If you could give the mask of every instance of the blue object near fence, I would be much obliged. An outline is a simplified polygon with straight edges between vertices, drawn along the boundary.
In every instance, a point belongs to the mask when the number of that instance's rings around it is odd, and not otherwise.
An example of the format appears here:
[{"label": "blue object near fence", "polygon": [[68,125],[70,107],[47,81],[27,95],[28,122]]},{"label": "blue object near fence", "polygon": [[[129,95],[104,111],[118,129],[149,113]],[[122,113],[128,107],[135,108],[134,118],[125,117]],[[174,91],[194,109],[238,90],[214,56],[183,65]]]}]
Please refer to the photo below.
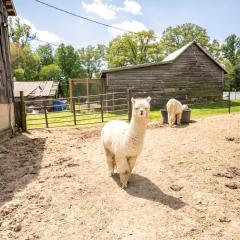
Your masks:
[{"label": "blue object near fence", "polygon": [[59,100],[55,100],[53,106],[53,111],[55,112],[60,111],[67,110],[67,103],[64,101]]}]

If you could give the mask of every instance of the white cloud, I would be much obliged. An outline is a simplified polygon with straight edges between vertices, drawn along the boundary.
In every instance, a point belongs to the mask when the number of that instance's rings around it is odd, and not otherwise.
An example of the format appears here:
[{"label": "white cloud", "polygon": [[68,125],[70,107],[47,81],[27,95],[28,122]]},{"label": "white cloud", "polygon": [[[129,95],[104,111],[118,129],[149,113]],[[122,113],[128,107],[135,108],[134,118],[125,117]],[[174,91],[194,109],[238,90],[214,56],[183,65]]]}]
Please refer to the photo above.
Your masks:
[{"label": "white cloud", "polygon": [[[140,22],[135,20],[130,20],[132,21],[123,21],[122,23],[116,24],[112,24],[113,27],[115,27],[130,31],[135,32],[143,31],[148,29],[144,24]],[[123,31],[111,28],[108,28],[108,32],[112,33],[113,37],[116,37],[120,35],[122,35],[126,32]]]},{"label": "white cloud", "polygon": [[106,4],[101,0],[93,0],[93,2],[92,3],[88,3],[82,2],[82,5],[86,12],[89,13],[93,13],[97,15],[106,20],[110,20],[115,18],[117,13],[118,12],[122,11],[130,13],[135,15],[139,15],[142,14],[141,10],[141,6],[138,2],[130,0],[124,0],[123,5],[123,7],[115,6],[110,4]]},{"label": "white cloud", "polygon": [[46,30],[42,30],[38,29],[35,25],[28,20],[19,16],[21,22],[26,24],[30,26],[32,30],[32,33],[36,33],[37,38],[40,40],[45,41],[51,43],[59,43],[60,41],[59,35],[58,37],[57,35]]},{"label": "white cloud", "polygon": [[111,5],[103,4],[101,0],[94,0],[92,3],[88,4],[84,2],[82,2],[82,5],[84,9],[85,9],[87,13],[96,13],[94,14],[98,15],[104,19],[109,20],[115,18],[116,13],[116,9]]},{"label": "white cloud", "polygon": [[122,3],[124,4],[124,8],[121,9],[127,12],[131,13],[135,15],[140,15],[142,14],[141,10],[141,6],[138,2],[129,0],[126,0]]}]

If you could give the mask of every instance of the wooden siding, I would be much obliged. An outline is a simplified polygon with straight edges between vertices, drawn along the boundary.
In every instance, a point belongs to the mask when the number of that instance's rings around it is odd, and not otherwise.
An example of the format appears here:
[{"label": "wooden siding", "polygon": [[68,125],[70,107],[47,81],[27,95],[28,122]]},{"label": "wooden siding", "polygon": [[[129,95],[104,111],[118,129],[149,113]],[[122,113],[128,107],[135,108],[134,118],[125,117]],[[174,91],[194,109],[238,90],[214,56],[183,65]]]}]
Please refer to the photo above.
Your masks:
[{"label": "wooden siding", "polygon": [[176,59],[173,63],[163,64],[141,68],[130,69],[106,73],[106,88],[107,92],[118,91],[116,92],[122,91],[126,92],[128,88],[133,88],[137,91],[148,91],[152,97],[158,99],[155,103],[155,105],[164,105],[168,99],[173,97],[188,103],[222,99],[223,81],[223,70],[210,58],[196,45],[192,44],[189,48]]},{"label": "wooden siding", "polygon": [[10,56],[9,42],[8,33],[8,24],[7,19],[8,15],[7,10],[3,2],[3,0],[0,0],[0,103],[8,103],[13,101],[13,88],[11,71]]}]

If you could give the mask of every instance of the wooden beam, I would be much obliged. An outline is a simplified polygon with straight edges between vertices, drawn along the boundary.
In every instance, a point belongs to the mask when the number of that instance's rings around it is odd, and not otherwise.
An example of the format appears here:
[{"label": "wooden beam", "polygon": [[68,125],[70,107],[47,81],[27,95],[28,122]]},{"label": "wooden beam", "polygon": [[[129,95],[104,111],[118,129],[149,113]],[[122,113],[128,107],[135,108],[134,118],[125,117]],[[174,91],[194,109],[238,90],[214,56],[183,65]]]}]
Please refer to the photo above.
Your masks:
[{"label": "wooden beam", "polygon": [[72,112],[72,107],[73,103],[72,102],[73,94],[72,83],[73,85],[72,79],[67,80],[69,81],[69,95],[70,105],[70,109]]}]

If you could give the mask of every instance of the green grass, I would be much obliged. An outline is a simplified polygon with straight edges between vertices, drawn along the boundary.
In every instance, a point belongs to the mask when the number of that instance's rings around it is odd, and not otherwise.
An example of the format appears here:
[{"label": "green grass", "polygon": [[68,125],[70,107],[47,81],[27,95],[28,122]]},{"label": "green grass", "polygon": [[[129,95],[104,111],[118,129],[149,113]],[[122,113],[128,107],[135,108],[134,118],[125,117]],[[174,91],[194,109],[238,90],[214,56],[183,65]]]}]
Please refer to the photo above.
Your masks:
[{"label": "green grass", "polygon": [[[222,100],[222,101],[205,104],[196,104],[189,107],[192,109],[191,113],[191,117],[201,117],[228,113],[228,101]],[[231,101],[231,113],[238,112],[240,112],[240,100],[233,100],[235,101]],[[159,109],[153,109],[151,110],[150,119],[153,120],[159,120],[160,114]]]},{"label": "green grass", "polygon": [[[195,105],[192,107],[192,116],[195,117],[199,117],[212,115],[228,113],[228,101],[223,100],[221,101],[212,103],[201,105]],[[234,100],[236,101],[231,101],[231,113],[236,112],[240,112],[240,100]]]},{"label": "green grass", "polygon": [[[228,113],[228,101],[221,101],[207,104],[195,105],[190,106],[192,110],[191,114],[191,118],[208,116],[212,115]],[[62,127],[67,125],[68,127],[74,126],[74,119],[72,111],[65,111],[63,112],[52,112],[48,113],[48,121],[49,127]],[[81,125],[85,127],[94,126],[102,123],[101,116],[100,112],[77,112],[76,121],[77,119],[77,125]],[[39,128],[46,128],[45,118],[44,114],[39,114],[35,115],[27,114],[27,123],[28,129]],[[127,120],[127,115],[126,110],[125,112],[113,113],[104,113],[104,121],[107,121],[115,119],[123,120]],[[151,109],[150,118],[151,121],[157,120],[161,120],[161,116],[160,109]],[[240,100],[236,100],[231,102],[231,112],[240,112]]]},{"label": "green grass", "polygon": [[[58,127],[69,126],[67,127],[75,126],[74,123],[74,116],[72,112],[70,111],[63,111],[61,112],[50,112],[47,114],[48,120],[48,127]],[[87,112],[85,111],[81,113],[76,112],[76,117],[77,125],[81,125],[85,127],[94,126],[102,123],[101,114],[100,112]],[[45,114],[27,114],[27,128],[30,129],[41,128],[45,128],[46,126]],[[116,119],[127,120],[127,115],[126,110],[125,112],[113,113],[104,113],[104,121],[107,121]]]}]

